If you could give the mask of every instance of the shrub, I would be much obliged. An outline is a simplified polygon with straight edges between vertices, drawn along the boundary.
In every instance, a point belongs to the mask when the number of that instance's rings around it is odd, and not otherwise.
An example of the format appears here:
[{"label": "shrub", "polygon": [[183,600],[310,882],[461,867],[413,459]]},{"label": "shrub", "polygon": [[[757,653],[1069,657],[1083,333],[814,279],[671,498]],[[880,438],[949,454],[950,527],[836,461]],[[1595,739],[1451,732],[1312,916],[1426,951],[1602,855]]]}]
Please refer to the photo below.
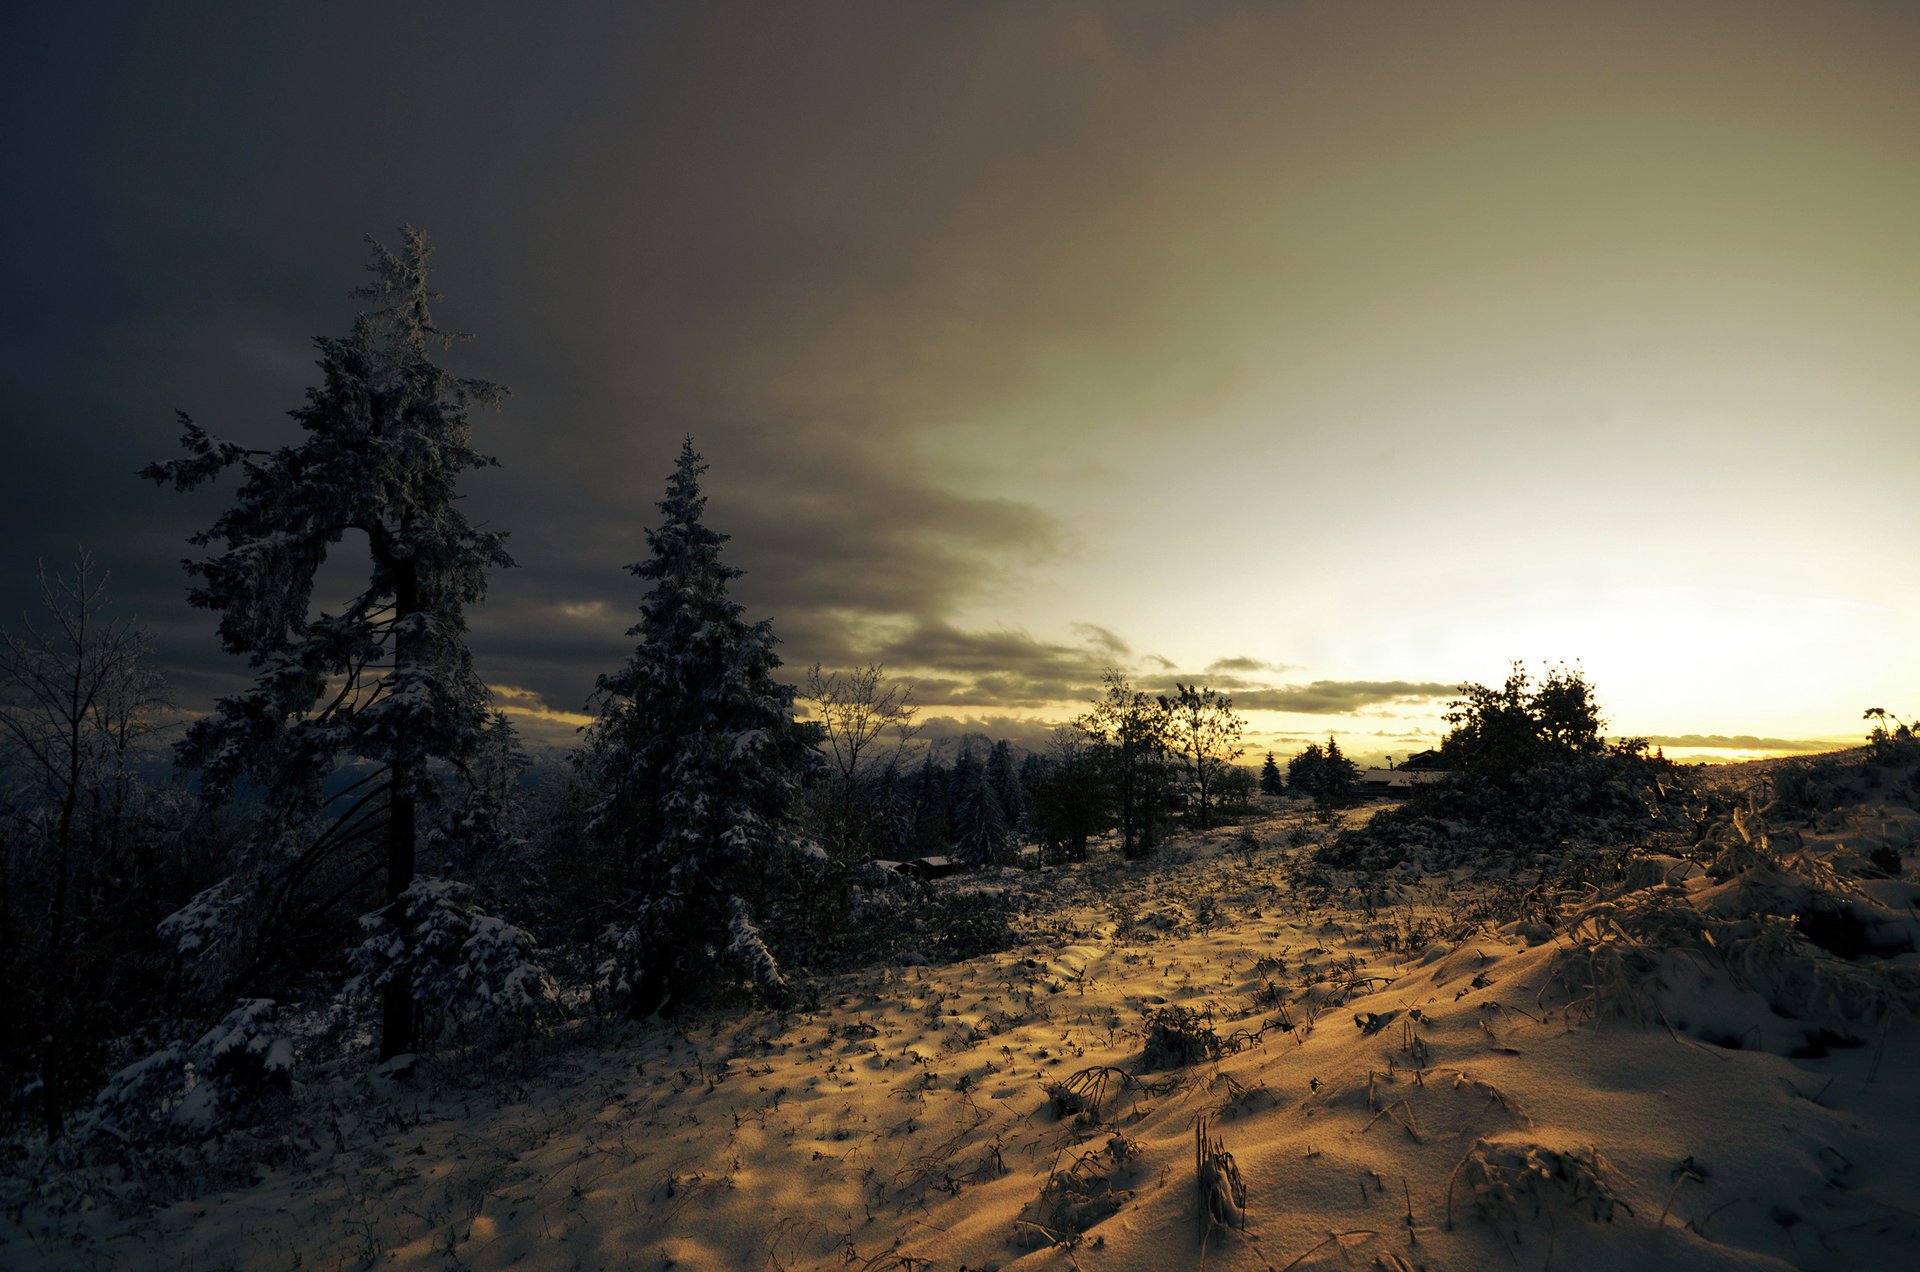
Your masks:
[{"label": "shrub", "polygon": [[170,1142],[202,1139],[291,1090],[293,1047],[275,1026],[276,1004],[270,998],[241,999],[220,1021],[191,1044],[172,1042],[120,1069],[98,1094],[91,1110],[73,1129],[78,1143],[110,1142],[131,1150],[155,1148]]},{"label": "shrub", "polygon": [[1207,1059],[1217,1059],[1226,1053],[1226,1046],[1213,1027],[1211,1015],[1184,1006],[1170,1006],[1149,1012],[1146,1017],[1147,1039],[1142,1056],[1142,1067],[1151,1070],[1162,1070],[1187,1066]]},{"label": "shrub", "polygon": [[472,1022],[527,1025],[556,1010],[556,988],[538,958],[533,938],[526,932],[471,906],[472,888],[450,880],[421,877],[412,882],[396,904],[362,917],[361,925],[368,937],[349,957],[355,974],[350,993],[380,992],[397,977],[405,977],[419,1011],[428,1019],[427,1035],[446,1035]]},{"label": "shrub", "polygon": [[1417,788],[1405,805],[1379,813],[1362,828],[1345,832],[1316,855],[1323,865],[1375,869],[1416,858],[1441,868],[1486,858],[1532,859],[1571,843],[1609,845],[1686,825],[1682,802],[1691,787],[1682,772],[1640,739],[1604,740],[1592,690],[1579,672],[1557,667],[1537,686],[1518,663],[1501,689],[1467,684],[1446,718],[1454,726],[1441,747],[1442,758],[1456,770],[1453,780]]}]

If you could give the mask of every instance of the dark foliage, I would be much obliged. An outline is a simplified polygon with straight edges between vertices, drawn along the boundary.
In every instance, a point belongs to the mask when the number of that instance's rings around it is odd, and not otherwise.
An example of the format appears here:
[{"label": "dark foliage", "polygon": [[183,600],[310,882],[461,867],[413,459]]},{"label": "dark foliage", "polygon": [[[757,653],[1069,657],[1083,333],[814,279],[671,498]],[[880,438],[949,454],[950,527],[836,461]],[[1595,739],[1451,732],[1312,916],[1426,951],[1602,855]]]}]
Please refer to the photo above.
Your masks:
[{"label": "dark foliage", "polygon": [[1188,1066],[1206,1060],[1217,1059],[1226,1053],[1227,1047],[1214,1028],[1211,1014],[1183,1006],[1169,1006],[1150,1011],[1145,1018],[1146,1040],[1141,1059],[1141,1067],[1148,1070],[1164,1070]]},{"label": "dark foliage", "polygon": [[1439,866],[1489,857],[1532,858],[1571,842],[1606,845],[1688,825],[1682,803],[1690,788],[1683,773],[1637,738],[1607,743],[1591,687],[1580,672],[1558,667],[1536,686],[1518,664],[1501,688],[1467,684],[1446,718],[1452,726],[1440,754],[1455,772],[1451,780],[1417,789],[1405,805],[1378,814],[1364,827],[1346,832],[1317,854],[1323,865],[1371,868],[1419,857]]},{"label": "dark foliage", "polygon": [[1325,747],[1312,742],[1289,762],[1287,784],[1290,793],[1310,797],[1323,808],[1339,807],[1352,801],[1361,771],[1341,750],[1335,737],[1330,736]]},{"label": "dark foliage", "polygon": [[956,961],[1010,949],[1017,940],[1013,922],[1018,913],[1011,895],[1001,891],[897,882],[885,887],[854,890],[831,924],[814,923],[795,911],[806,908],[803,897],[791,897],[773,908],[768,926],[787,934],[808,933],[806,945],[790,940],[782,952],[792,965],[816,973],[835,973],[880,963],[938,963]]},{"label": "dark foliage", "polygon": [[1074,726],[1086,736],[1103,771],[1102,783],[1111,800],[1113,820],[1120,831],[1123,855],[1138,859],[1151,851],[1167,830],[1172,792],[1171,755],[1173,730],[1168,703],[1133,687],[1122,672],[1111,670],[1106,674],[1103,692]]},{"label": "dark foliage", "polygon": [[778,959],[759,923],[768,901],[798,884],[791,874],[807,864],[793,814],[801,784],[818,763],[819,727],[794,719],[795,690],[773,678],[780,662],[769,622],[749,622],[727,586],[741,572],[722,563],[719,551],[728,537],[703,523],[706,500],[698,485],[705,465],[688,439],[669,478],[660,527],[646,532],[651,555],[628,569],[650,585],[641,603],[638,646],[622,668],[601,678],[595,694],[600,713],[589,734],[585,769],[602,794],[594,823],[625,894],[623,913],[604,967],[603,988],[622,1010],[640,1016],[702,994],[715,978],[716,962],[728,966],[777,1002],[786,991]]},{"label": "dark foliage", "polygon": [[1011,852],[1011,838],[1004,807],[994,788],[988,768],[970,748],[964,746],[953,770],[953,804],[950,812],[954,853],[970,868],[977,869],[1004,863]]},{"label": "dark foliage", "polygon": [[1846,804],[1877,797],[1920,798],[1920,734],[1912,723],[1906,722],[1880,708],[1868,709],[1863,718],[1873,722],[1864,753],[1858,750],[1809,757],[1784,763],[1770,775],[1776,814],[1789,818],[1809,819]]},{"label": "dark foliage", "polygon": [[[440,795],[438,777],[474,758],[489,724],[488,695],[466,645],[465,609],[484,598],[490,569],[511,566],[501,533],[475,526],[462,511],[461,479],[495,462],[471,447],[469,414],[505,396],[499,385],[453,375],[434,360],[453,340],[432,320],[428,240],[409,226],[398,254],[371,240],[373,282],[355,294],[369,303],[345,338],[317,338],[321,382],[293,414],[305,434],[299,444],[261,452],[214,438],[182,415],[184,458],[146,468],[144,477],[189,492],[235,468],[241,480],[230,507],[192,541],[210,553],[184,565],[195,580],[190,603],[218,613],[222,648],[245,659],[254,683],[190,725],[178,751],[182,765],[197,772],[209,798],[227,797],[246,784],[264,792],[261,831],[224,895],[234,901],[221,916],[237,933],[206,964],[208,979],[236,986],[250,971],[231,954],[258,960],[285,946],[286,930],[324,923],[375,874],[385,873],[385,900],[395,904],[416,874],[420,814]],[[321,566],[350,540],[367,544],[365,587],[339,606],[315,592]],[[411,1006],[404,978],[387,985],[381,1046],[389,1053],[411,1048]],[[350,785],[328,781],[357,762]],[[195,918],[212,921],[216,910],[208,903]]]},{"label": "dark foliage", "polygon": [[1261,794],[1271,796],[1285,795],[1286,783],[1273,754],[1268,751],[1260,773],[1259,786]]},{"label": "dark foliage", "polygon": [[1077,862],[1086,860],[1089,840],[1112,826],[1111,795],[1107,782],[1108,772],[1084,734],[1074,728],[1056,731],[1049,755],[1034,758],[1027,781],[1031,833],[1050,862]]}]

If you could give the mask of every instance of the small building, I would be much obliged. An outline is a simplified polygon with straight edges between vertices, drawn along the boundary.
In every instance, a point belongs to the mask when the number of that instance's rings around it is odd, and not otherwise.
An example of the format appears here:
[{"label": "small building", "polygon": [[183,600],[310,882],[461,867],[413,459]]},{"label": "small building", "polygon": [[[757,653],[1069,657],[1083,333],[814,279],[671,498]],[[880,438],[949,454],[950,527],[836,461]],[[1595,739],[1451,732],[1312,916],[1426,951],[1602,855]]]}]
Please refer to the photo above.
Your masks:
[{"label": "small building", "polygon": [[928,880],[945,877],[958,872],[961,863],[949,856],[923,856],[898,863],[896,869],[902,875],[923,880]]},{"label": "small building", "polygon": [[1363,771],[1358,780],[1358,787],[1363,793],[1388,796],[1404,796],[1416,788],[1447,780],[1453,774],[1448,769],[1400,767],[1396,769],[1370,768]]}]

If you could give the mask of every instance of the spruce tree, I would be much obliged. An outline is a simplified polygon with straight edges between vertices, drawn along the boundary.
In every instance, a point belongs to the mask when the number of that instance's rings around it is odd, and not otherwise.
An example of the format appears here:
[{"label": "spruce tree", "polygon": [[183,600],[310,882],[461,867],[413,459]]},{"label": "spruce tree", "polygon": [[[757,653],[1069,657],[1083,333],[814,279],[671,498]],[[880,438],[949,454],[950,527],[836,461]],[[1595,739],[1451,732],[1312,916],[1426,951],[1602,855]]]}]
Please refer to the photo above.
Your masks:
[{"label": "spruce tree", "polygon": [[683,445],[659,507],[663,521],[646,535],[652,556],[627,568],[650,585],[630,634],[640,641],[623,668],[598,679],[586,763],[603,790],[594,823],[620,857],[618,873],[630,889],[612,955],[602,967],[603,984],[632,1016],[645,1016],[699,993],[722,955],[772,1000],[785,995],[784,976],[760,928],[763,903],[775,890],[774,873],[804,850],[789,825],[799,784],[816,761],[817,727],[794,719],[795,689],[774,680],[776,641],[768,621],[748,622],[727,588],[742,571],[722,564],[720,550],[727,537],[704,524],[699,478],[706,468],[689,437]]},{"label": "spruce tree", "polygon": [[912,827],[906,849],[915,856],[941,855],[950,849],[949,772],[937,763],[930,748],[910,783],[909,792],[912,808]]},{"label": "spruce tree", "polygon": [[1025,825],[1027,816],[1026,801],[1019,767],[1014,762],[1010,743],[1002,740],[995,743],[989,753],[986,768],[986,775],[1001,808],[1004,822],[1010,834],[1017,834]]},{"label": "spruce tree", "polygon": [[1326,777],[1326,756],[1318,743],[1310,743],[1289,761],[1287,772],[1287,788],[1297,795],[1306,795],[1319,798],[1325,789]]},{"label": "spruce tree", "polygon": [[1334,737],[1329,737],[1323,760],[1321,782],[1318,797],[1325,804],[1343,804],[1351,799],[1360,777],[1360,767],[1344,755]]},{"label": "spruce tree", "polygon": [[997,864],[1005,859],[1009,844],[1007,823],[1000,799],[996,795],[988,770],[970,748],[963,748],[953,770],[954,804],[953,821],[955,853],[964,864],[975,869]]},{"label": "spruce tree", "polygon": [[1090,839],[1114,823],[1109,809],[1113,802],[1098,751],[1081,730],[1065,726],[1054,733],[1050,757],[1033,756],[1034,765],[1027,784],[1032,833],[1055,861],[1085,861]]},{"label": "spruce tree", "polygon": [[1279,796],[1285,793],[1285,781],[1272,752],[1267,752],[1260,776],[1260,788],[1262,793],[1269,796]]},{"label": "spruce tree", "polygon": [[[284,920],[301,887],[374,836],[382,838],[387,901],[396,919],[415,873],[416,810],[433,783],[432,761],[463,763],[477,749],[488,724],[488,692],[474,669],[466,641],[465,608],[483,598],[489,569],[511,565],[500,533],[473,526],[459,507],[461,474],[496,462],[471,448],[469,412],[503,397],[500,386],[451,374],[433,359],[454,339],[432,320],[426,236],[406,226],[398,254],[370,238],[372,283],[354,294],[369,303],[345,338],[317,338],[321,382],[292,415],[306,434],[299,443],[268,452],[214,439],[182,413],[184,458],[145,469],[147,478],[189,491],[236,467],[243,477],[234,504],[192,543],[217,550],[184,566],[197,581],[190,603],[217,612],[222,646],[247,660],[255,683],[194,723],[179,746],[181,762],[202,772],[204,791],[219,799],[243,782],[257,785],[273,818],[248,869],[169,921],[187,944],[229,943],[219,930],[244,917],[263,929]],[[316,572],[351,531],[364,538],[370,561],[365,587],[335,612],[312,613]],[[413,999],[403,974],[385,983],[381,1051],[390,1056],[413,1046]],[[355,758],[366,763],[349,786],[326,794],[326,779]]]}]

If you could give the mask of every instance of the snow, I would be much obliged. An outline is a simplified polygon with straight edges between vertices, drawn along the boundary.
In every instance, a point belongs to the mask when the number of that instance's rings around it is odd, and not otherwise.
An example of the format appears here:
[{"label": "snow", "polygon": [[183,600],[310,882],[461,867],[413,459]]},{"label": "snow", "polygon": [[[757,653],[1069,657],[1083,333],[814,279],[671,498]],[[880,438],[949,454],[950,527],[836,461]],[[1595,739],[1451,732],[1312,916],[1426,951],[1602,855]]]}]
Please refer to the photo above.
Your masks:
[{"label": "snow", "polygon": [[231,879],[224,879],[197,894],[181,909],[162,920],[158,927],[160,936],[172,944],[182,957],[207,956],[216,952],[235,929],[238,916],[245,909],[247,899],[235,890]]},{"label": "snow", "polygon": [[213,1131],[223,1118],[253,1105],[261,1096],[290,1090],[294,1055],[289,1041],[278,1032],[276,1003],[268,998],[241,999],[216,1025],[203,1033],[193,1045],[172,1042],[133,1062],[114,1075],[72,1134],[75,1145],[108,1140],[130,1148],[151,1147],[176,1138],[192,1139]]},{"label": "snow", "polygon": [[530,934],[494,916],[479,912],[471,903],[473,888],[457,881],[420,876],[402,893],[398,923],[386,908],[361,917],[361,926],[368,936],[350,958],[356,975],[348,993],[369,997],[401,969],[407,973],[413,996],[438,1031],[447,1035],[473,1023],[526,1025],[554,1013],[558,993]]},{"label": "snow", "polygon": [[[282,1128],[289,1149],[255,1184],[129,1216],[10,1198],[0,1218],[0,1262],[10,1267],[582,1267],[1277,1268],[1832,1269],[1901,1266],[1920,1235],[1920,1095],[1914,859],[1907,809],[1861,805],[1814,831],[1786,832],[1778,816],[1752,806],[1690,859],[1653,851],[1560,890],[1549,914],[1472,924],[1475,907],[1516,881],[1469,870],[1342,873],[1312,860],[1332,829],[1299,812],[1173,841],[1152,861],[1126,864],[1107,851],[1079,869],[1000,876],[1027,898],[1017,948],[945,966],[882,967],[793,986],[807,1010],[710,1014],[623,1027],[590,1020],[511,1050],[426,1052],[404,1073],[345,1068],[298,1091]],[[1846,959],[1809,941],[1788,916],[1843,905],[1878,947]],[[1901,879],[1858,871],[1856,846],[1892,839],[1906,854]],[[1190,1063],[1148,1043],[1154,1026],[1197,1041]]]}]

